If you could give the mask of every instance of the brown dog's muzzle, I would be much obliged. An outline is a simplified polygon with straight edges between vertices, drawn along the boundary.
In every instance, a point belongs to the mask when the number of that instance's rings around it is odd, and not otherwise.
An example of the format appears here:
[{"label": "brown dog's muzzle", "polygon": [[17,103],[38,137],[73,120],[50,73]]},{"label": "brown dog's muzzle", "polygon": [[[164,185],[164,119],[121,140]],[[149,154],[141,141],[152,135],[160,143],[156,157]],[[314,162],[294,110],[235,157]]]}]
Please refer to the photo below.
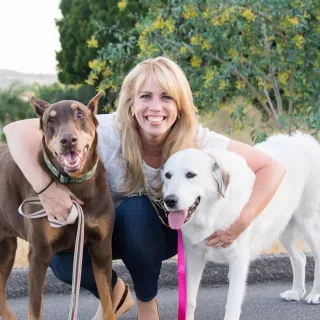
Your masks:
[{"label": "brown dog's muzzle", "polygon": [[78,142],[78,136],[74,133],[63,133],[60,137],[60,144],[62,148],[70,149],[70,150],[76,147]]}]

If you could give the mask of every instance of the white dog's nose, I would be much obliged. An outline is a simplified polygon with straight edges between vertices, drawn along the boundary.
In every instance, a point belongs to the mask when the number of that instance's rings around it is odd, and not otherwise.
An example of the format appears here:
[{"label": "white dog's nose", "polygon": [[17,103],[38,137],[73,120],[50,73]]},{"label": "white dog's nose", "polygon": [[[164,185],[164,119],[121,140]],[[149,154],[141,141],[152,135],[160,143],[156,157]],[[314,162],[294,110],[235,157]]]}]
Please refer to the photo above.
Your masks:
[{"label": "white dog's nose", "polygon": [[176,206],[178,202],[178,199],[176,195],[171,195],[173,194],[166,196],[164,199],[164,201],[168,208],[174,209]]}]

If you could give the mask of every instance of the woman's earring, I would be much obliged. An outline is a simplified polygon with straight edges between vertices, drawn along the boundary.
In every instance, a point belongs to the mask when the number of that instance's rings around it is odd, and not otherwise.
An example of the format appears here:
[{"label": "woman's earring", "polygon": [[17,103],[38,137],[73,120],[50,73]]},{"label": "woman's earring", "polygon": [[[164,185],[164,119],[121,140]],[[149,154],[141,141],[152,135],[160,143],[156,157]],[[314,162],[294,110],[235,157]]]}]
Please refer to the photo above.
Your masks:
[{"label": "woman's earring", "polygon": [[178,121],[180,119],[180,115],[178,115],[177,117]]},{"label": "woman's earring", "polygon": [[132,112],[132,117],[135,118],[135,114],[133,113]]}]

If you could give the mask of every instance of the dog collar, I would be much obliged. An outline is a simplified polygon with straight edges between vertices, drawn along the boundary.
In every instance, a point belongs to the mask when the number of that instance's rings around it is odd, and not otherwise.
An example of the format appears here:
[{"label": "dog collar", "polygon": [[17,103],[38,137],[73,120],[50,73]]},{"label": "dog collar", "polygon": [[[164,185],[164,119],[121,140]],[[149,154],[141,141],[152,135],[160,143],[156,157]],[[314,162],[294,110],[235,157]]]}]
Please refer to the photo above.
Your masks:
[{"label": "dog collar", "polygon": [[94,174],[97,168],[98,162],[98,158],[93,168],[88,172],[82,176],[80,177],[71,177],[62,173],[51,163],[46,154],[45,151],[43,151],[45,163],[52,173],[59,179],[62,184],[79,183],[85,182],[86,181],[90,179]]}]

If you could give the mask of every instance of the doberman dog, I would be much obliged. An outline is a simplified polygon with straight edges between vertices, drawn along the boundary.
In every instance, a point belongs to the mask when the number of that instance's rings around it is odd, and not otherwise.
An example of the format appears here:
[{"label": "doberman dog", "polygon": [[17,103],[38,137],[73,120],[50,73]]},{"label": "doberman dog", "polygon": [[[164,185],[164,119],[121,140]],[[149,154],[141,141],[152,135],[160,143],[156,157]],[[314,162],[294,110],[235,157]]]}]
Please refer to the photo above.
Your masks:
[{"label": "doberman dog", "polygon": [[[112,311],[111,292],[112,250],[112,236],[114,221],[114,208],[108,184],[106,172],[97,152],[97,136],[96,129],[98,122],[95,116],[101,92],[86,105],[76,101],[66,100],[51,104],[45,101],[31,97],[31,103],[40,121],[40,128],[43,132],[42,149],[38,157],[39,165],[56,180],[61,180],[74,195],[85,202],[83,207],[85,226],[85,241],[92,259],[93,268],[103,311],[103,319],[113,320],[117,318]],[[5,320],[12,320],[16,319],[9,307],[6,298],[6,282],[10,274],[14,262],[17,245],[17,236],[29,242],[29,305],[28,320],[42,319],[44,281],[47,268],[52,258],[56,252],[72,248],[76,241],[77,223],[59,228],[51,227],[47,218],[28,219],[18,214],[18,207],[24,199],[37,195],[12,158],[7,146],[3,145],[0,149],[0,178],[1,182],[0,193],[0,315]],[[31,207],[26,205],[25,213],[32,213]]]}]

